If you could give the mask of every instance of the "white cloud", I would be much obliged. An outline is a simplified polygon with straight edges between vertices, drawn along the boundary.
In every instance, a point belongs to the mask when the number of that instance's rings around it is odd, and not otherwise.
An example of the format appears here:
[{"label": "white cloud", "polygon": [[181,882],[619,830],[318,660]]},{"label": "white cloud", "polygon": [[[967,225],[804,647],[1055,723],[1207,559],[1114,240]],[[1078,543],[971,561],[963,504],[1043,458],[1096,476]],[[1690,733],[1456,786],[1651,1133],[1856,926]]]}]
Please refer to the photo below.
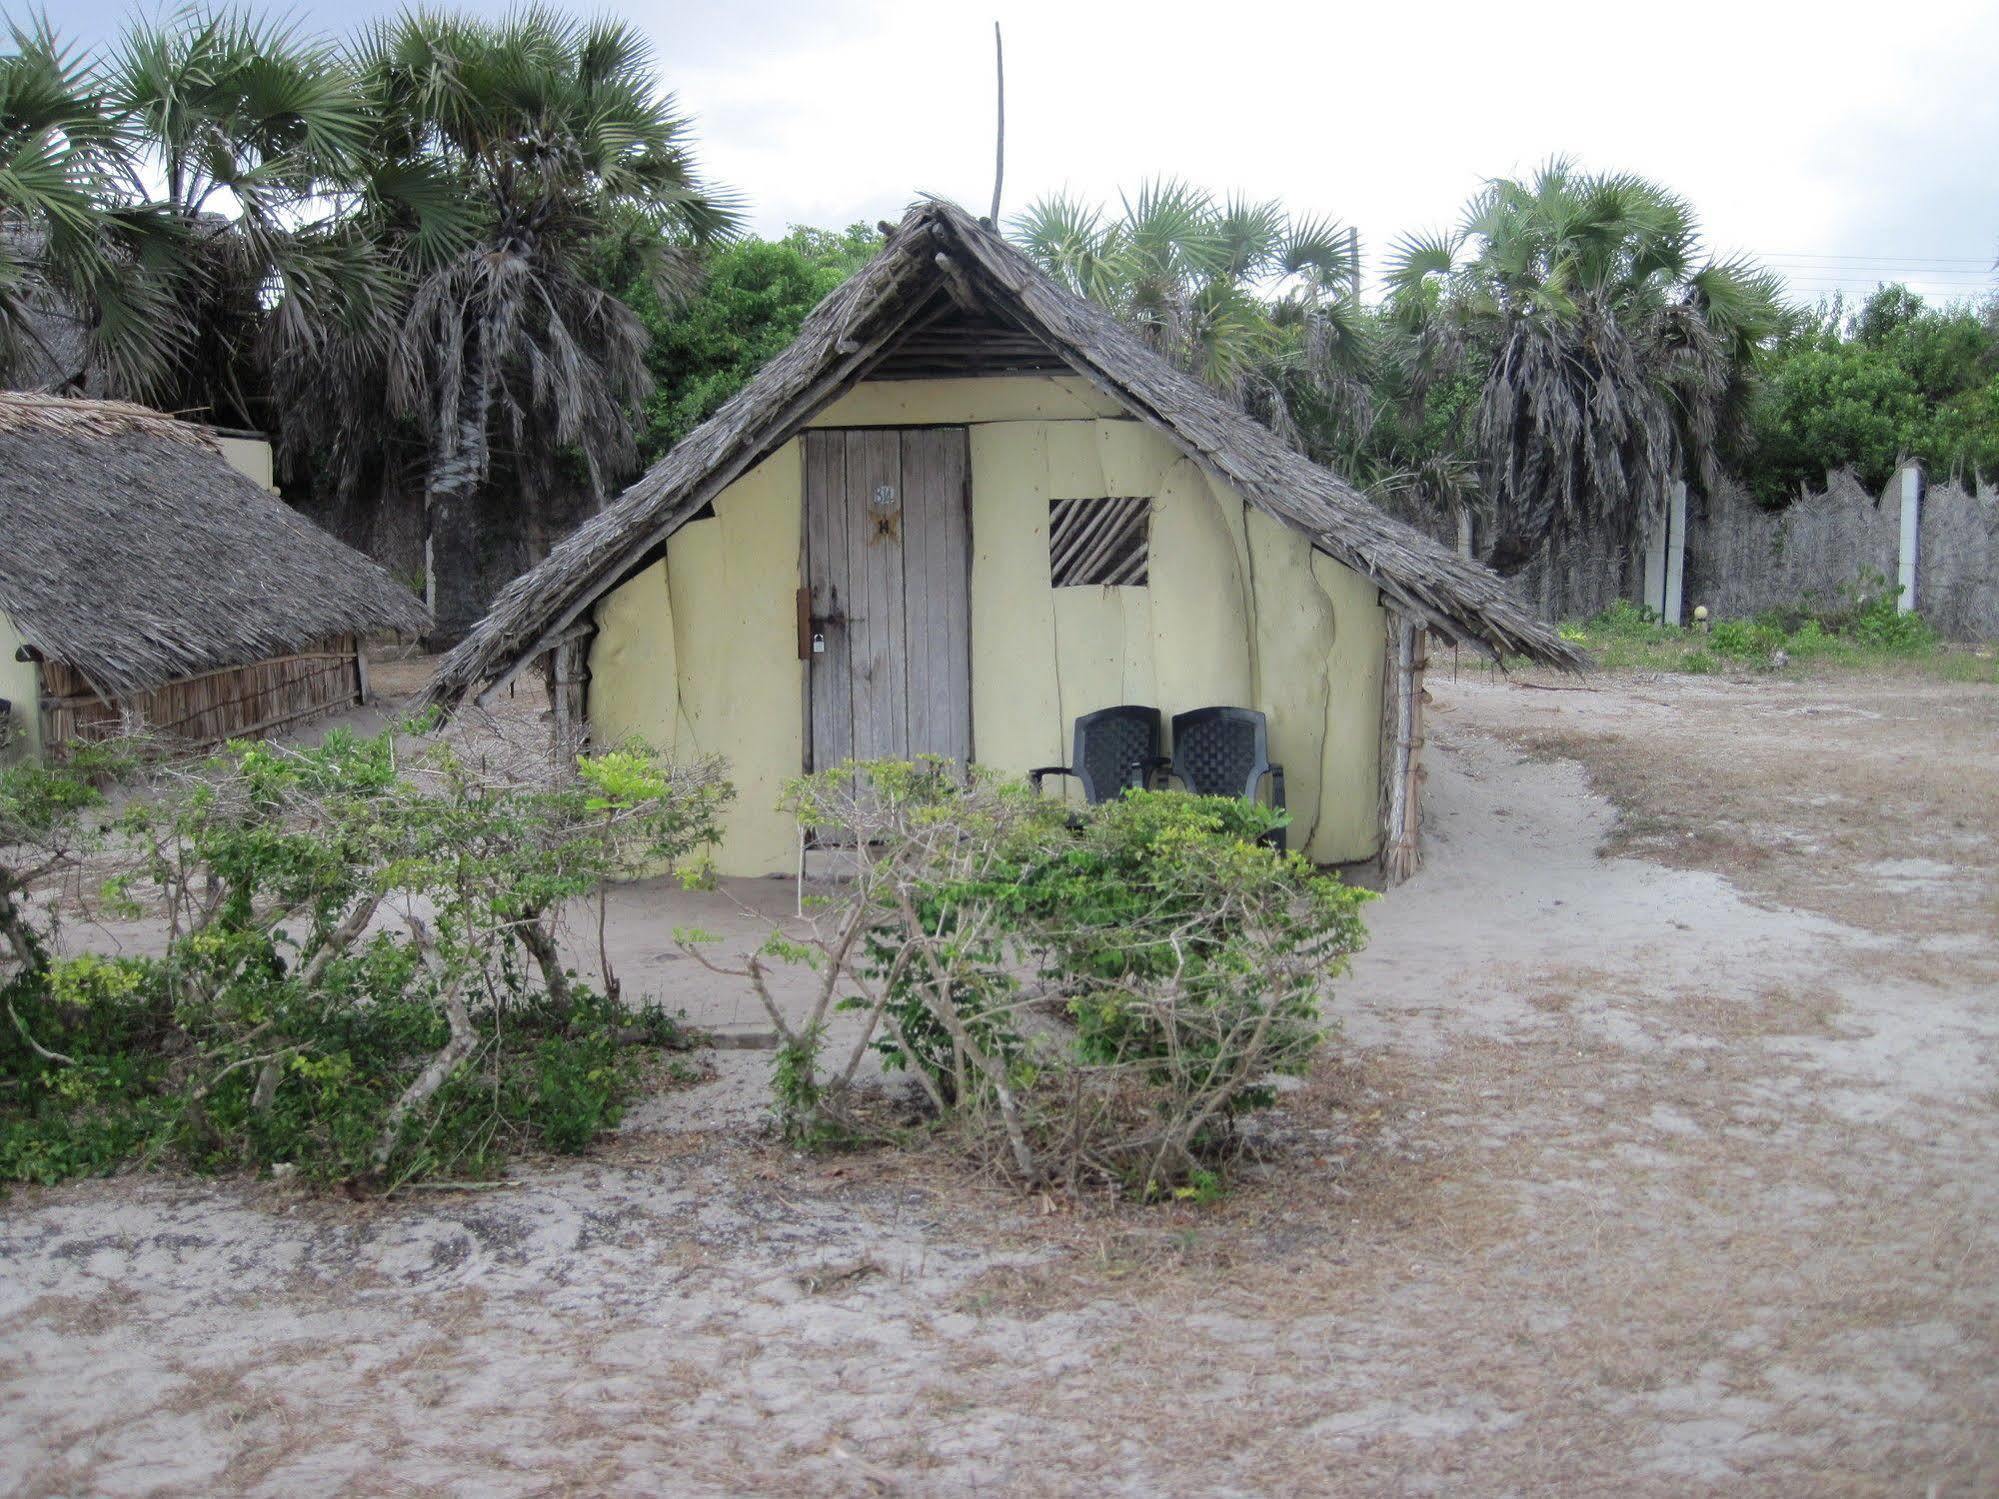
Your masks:
[{"label": "white cloud", "polygon": [[[1064,185],[1103,199],[1151,174],[1175,173],[1217,190],[1238,188],[1357,223],[1372,254],[1407,230],[1448,224],[1483,177],[1523,171],[1555,152],[1656,178],[1692,199],[1717,249],[1778,255],[1798,291],[1867,286],[1894,261],[1930,294],[1971,293],[1990,286],[1999,244],[1999,94],[1990,77],[1999,51],[1999,6],[1988,0],[1825,1],[1690,0],[1668,7],[1599,0],[1444,0],[1425,6],[998,0],[974,8],[944,0],[748,0],[736,4],[652,3],[618,7],[658,41],[663,78],[700,117],[704,157],[715,176],[750,193],[759,230],[891,217],[925,188],[982,207],[991,196],[993,18],[1003,21],[1008,52],[1007,209]],[[51,11],[71,36],[100,41],[122,22],[126,0],[74,0]],[[301,8],[304,24],[337,32],[399,0],[327,0]],[[508,0],[475,0],[472,8],[499,14]]]},{"label": "white cloud", "polygon": [[1657,178],[1693,200],[1717,249],[1779,255],[1800,292],[1870,283],[1879,260],[1964,262],[1909,268],[1931,293],[1979,290],[1999,249],[1999,102],[1987,75],[1999,48],[1999,8],[1950,0],[1811,6],[1701,0],[1666,10],[1564,0],[1527,7],[1453,3],[1422,7],[1119,5],[1008,0],[995,7],[858,1],[830,6],[765,5],[703,13],[667,10],[635,16],[659,39],[671,81],[703,118],[704,151],[716,174],[750,191],[759,229],[891,217],[920,189],[984,205],[992,178],[992,17],[1005,25],[1008,71],[1007,210],[1063,185],[1105,199],[1149,175],[1173,172],[1218,190],[1237,188],[1354,222],[1377,253],[1403,231],[1447,224],[1483,177],[1526,170],[1556,151]]}]

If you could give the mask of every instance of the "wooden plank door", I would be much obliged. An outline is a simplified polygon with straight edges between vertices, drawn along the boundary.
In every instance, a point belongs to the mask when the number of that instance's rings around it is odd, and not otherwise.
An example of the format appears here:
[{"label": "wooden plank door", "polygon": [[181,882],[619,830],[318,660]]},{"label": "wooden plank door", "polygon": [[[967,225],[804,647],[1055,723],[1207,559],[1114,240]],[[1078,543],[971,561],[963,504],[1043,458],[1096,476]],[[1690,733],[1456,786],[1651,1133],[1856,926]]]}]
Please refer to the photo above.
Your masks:
[{"label": "wooden plank door", "polygon": [[844,760],[941,754],[965,763],[971,756],[969,565],[969,439],[965,428],[816,429],[804,435],[807,576],[814,638],[824,645],[810,653],[808,768],[827,768]]}]

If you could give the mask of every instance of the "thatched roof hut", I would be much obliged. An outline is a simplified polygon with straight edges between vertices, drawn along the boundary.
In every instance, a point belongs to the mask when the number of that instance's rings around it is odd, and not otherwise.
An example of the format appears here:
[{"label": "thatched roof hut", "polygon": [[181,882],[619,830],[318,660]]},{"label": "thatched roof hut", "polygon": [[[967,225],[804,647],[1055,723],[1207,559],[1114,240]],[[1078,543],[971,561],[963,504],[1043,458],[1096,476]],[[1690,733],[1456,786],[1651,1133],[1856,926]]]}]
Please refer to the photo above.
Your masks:
[{"label": "thatched roof hut", "polygon": [[[1126,597],[1147,622],[1092,626],[1092,660],[1123,653],[1126,700],[1200,692],[1265,704],[1290,755],[1318,757],[1326,736],[1306,730],[1325,710],[1332,605],[1327,600],[1352,585],[1393,658],[1395,630],[1436,636],[1488,654],[1525,656],[1567,670],[1583,660],[1495,575],[1382,512],[1344,479],[1287,448],[1274,434],[1183,373],[1090,303],[1065,292],[985,223],[942,201],[914,207],[891,233],[879,255],[810,314],[793,344],[616,502],[559,544],[543,564],[509,586],[473,633],[444,661],[428,692],[446,705],[509,680],[528,663],[564,648],[586,653],[594,718],[623,690],[606,680],[616,654],[601,633],[626,590],[671,561],[681,538],[718,517],[726,536],[730,501],[769,476],[772,463],[805,465],[800,479],[771,479],[781,493],[764,519],[777,540],[743,538],[714,560],[730,579],[726,607],[765,577],[787,597],[801,581],[810,591],[799,613],[810,681],[829,668],[823,654],[844,659],[862,610],[898,613],[890,659],[851,663],[869,685],[898,672],[927,691],[940,672],[957,695],[977,698],[980,678],[997,683],[1025,646],[995,619],[983,646],[978,618],[982,600],[1005,597],[1011,629],[1039,630],[1042,615],[1077,616],[1081,581],[1120,595],[1145,576],[1135,552],[1119,554],[1124,572],[1070,576],[1068,539],[1089,554],[1118,547],[1126,522],[1098,503],[1142,501],[1156,523],[1176,522],[1164,490],[1210,486],[1180,553],[1165,549],[1169,537],[1154,537],[1155,573],[1172,574],[1186,560],[1184,588],[1170,599]],[[900,485],[914,495],[911,464],[924,481],[971,489],[969,525],[941,510],[923,564],[934,576],[917,577],[915,561],[896,561],[887,596],[859,598],[860,578],[814,570],[815,544],[821,558],[838,549],[842,500],[814,501],[812,487],[864,486],[892,508]],[[1033,718],[1035,742],[1061,749],[1077,697],[1065,688],[1061,649],[1035,647],[1057,687],[1032,689],[1043,699],[975,715],[968,705],[887,706],[903,727],[952,717],[941,750],[1003,765],[1034,752],[1010,740],[1002,719]],[[1045,419],[1077,415],[1102,426],[1100,453],[1149,453],[1142,473],[1107,457],[1083,474],[1047,455],[1067,441]],[[786,689],[774,687],[769,714],[709,732],[702,746],[737,762],[738,783],[753,738],[778,735],[783,758],[794,735],[780,714]],[[682,737],[700,729],[688,697],[705,690],[676,656],[678,709],[611,715],[616,727]],[[1210,642],[1174,633],[1196,617],[1244,662],[1200,685],[1174,678]],[[842,454],[800,442],[810,428],[904,433],[895,454],[858,437]],[[1041,559],[1038,587],[1017,569],[1003,577],[988,560],[1018,532]],[[1408,777],[1418,736],[1406,713],[1381,765],[1382,779]],[[915,752],[923,735],[839,730],[836,747],[863,750],[868,744]],[[973,636],[967,689],[955,657],[948,669],[919,660],[933,637],[963,655],[963,632]],[[1386,692],[1407,699],[1421,644],[1404,639]],[[826,762],[820,707],[807,706],[805,765]],[[854,512],[899,548],[913,520]],[[1274,662],[1317,683],[1317,709],[1279,680]],[[935,453],[912,433],[948,427],[970,435]],[[939,597],[969,594],[969,622],[937,613]],[[1329,835],[1317,845],[1326,857],[1348,857],[1357,838]],[[1089,500],[1082,520],[1052,514],[1044,501]],[[751,663],[715,663],[738,690]],[[1413,813],[1397,812],[1390,840],[1413,834]],[[834,529],[819,533],[815,505],[831,503]],[[584,667],[558,667],[559,681],[574,685]],[[672,574],[671,587],[689,593],[697,580]],[[740,864],[770,864],[776,844]],[[859,400],[895,384],[902,396]]]},{"label": "thatched roof hut", "polygon": [[[1538,619],[1497,576],[1386,514],[1345,480],[1288,448],[1274,434],[1139,341],[1104,310],[1061,289],[999,234],[951,203],[931,201],[911,210],[873,261],[813,311],[792,343],[747,386],[601,513],[559,544],[544,563],[505,589],[484,621],[444,662],[430,692],[446,704],[547,650],[550,643],[726,486],[803,427],[814,412],[897,356],[896,345],[984,321],[991,329],[983,362],[966,345],[964,373],[1070,369],[1103,389],[1266,512],[1310,538],[1316,548],[1376,582],[1401,609],[1443,638],[1482,652],[1521,655],[1570,670],[1584,665],[1581,653]],[[972,318],[953,317],[960,301],[972,303]]]},{"label": "thatched roof hut", "polygon": [[[125,712],[174,684],[208,680],[198,738],[212,721],[234,734],[256,726],[256,711],[214,714],[222,696],[243,696],[245,684],[210,680],[260,663],[347,654],[349,676],[357,675],[355,638],[373,630],[422,630],[427,618],[420,601],[373,563],[303,518],[225,461],[219,441],[203,428],[125,403],[6,392],[0,398],[0,622],[12,638],[1,666],[26,662],[43,666],[40,695],[73,710],[85,696]],[[295,706],[306,693],[299,689],[280,695]]]}]

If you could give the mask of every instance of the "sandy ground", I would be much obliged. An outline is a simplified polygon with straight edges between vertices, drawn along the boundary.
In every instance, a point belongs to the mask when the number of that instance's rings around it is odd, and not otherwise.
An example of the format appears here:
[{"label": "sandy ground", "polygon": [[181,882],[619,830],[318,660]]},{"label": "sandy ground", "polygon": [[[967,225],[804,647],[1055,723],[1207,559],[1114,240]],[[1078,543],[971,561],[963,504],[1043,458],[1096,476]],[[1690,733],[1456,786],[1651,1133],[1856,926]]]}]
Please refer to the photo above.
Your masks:
[{"label": "sandy ground", "polygon": [[[356,1203],[265,1183],[133,1178],[19,1192],[0,1205],[0,1487],[27,1494],[846,1493],[1978,1494],[1999,1491],[1999,941],[1999,693],[1905,682],[1613,681],[1562,693],[1442,673],[1434,686],[1427,868],[1370,911],[1373,943],[1336,996],[1345,1038],[1265,1130],[1261,1159],[1220,1204],[1159,1209],[1018,1200],[930,1151],[800,1159],[755,1133],[765,1055],[721,1053],[714,1083],[648,1100],[609,1146],[584,1161],[523,1162],[503,1189]],[[672,952],[673,925],[703,924],[744,945],[793,907],[788,883],[751,882],[699,897],[642,886],[620,894],[611,929],[627,988],[657,991],[704,1024],[756,1028],[753,1005]]]}]

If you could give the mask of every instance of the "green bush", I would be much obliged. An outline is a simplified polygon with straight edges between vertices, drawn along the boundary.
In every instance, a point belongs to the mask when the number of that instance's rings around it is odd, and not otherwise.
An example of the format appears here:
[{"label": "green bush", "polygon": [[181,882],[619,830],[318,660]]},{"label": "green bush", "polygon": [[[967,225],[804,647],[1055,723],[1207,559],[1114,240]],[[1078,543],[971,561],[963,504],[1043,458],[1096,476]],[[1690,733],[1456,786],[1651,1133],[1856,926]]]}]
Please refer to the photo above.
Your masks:
[{"label": "green bush", "polygon": [[[792,788],[791,805],[807,825],[840,828],[868,856],[813,945],[775,945],[772,955],[817,963],[826,999],[865,1016],[865,1031],[888,1065],[909,1070],[945,1122],[972,1150],[1029,1186],[1111,1179],[1142,1197],[1187,1190],[1234,1141],[1237,1118],[1272,1102],[1272,1076],[1304,1071],[1329,1029],[1321,1010],[1328,988],[1365,937],[1357,909],[1369,896],[1262,842],[1284,815],[1238,800],[1142,791],[1081,811],[1041,798],[1024,785],[981,777],[964,784],[944,765],[873,762],[808,778]],[[800,1043],[782,1078],[794,1133],[804,1137],[842,1123],[853,1066],[824,1078],[811,1071],[810,1045],[821,1016],[789,1028],[771,1004],[773,1019]],[[746,976],[765,994],[759,963]]]},{"label": "green bush", "polygon": [[[0,1179],[45,1181],[165,1157],[205,1170],[285,1164],[310,1178],[395,1185],[422,1175],[488,1173],[515,1147],[577,1150],[615,1122],[650,1053],[679,1044],[675,1026],[654,1007],[635,1011],[575,983],[557,947],[555,917],[566,903],[597,897],[620,874],[684,856],[714,838],[714,814],[728,793],[709,769],[668,772],[634,749],[583,759],[568,773],[522,779],[462,759],[443,743],[416,749],[334,733],[316,750],[245,744],[200,767],[167,767],[163,785],[131,799],[98,852],[122,867],[104,888],[113,910],[160,920],[167,944],[159,958],[53,957],[16,902],[0,906],[0,924],[27,935],[0,976],[10,1027],[0,1038]],[[27,828],[52,805],[90,806],[89,788],[48,797],[66,771],[0,782],[0,821]]]},{"label": "green bush", "polygon": [[[314,1182],[377,1178],[388,1186],[428,1176],[488,1176],[521,1147],[575,1154],[611,1126],[644,1074],[646,1047],[684,1047],[672,1020],[656,1010],[635,1012],[579,987],[565,1008],[538,994],[468,1007],[478,1046],[400,1133],[385,1162],[376,1157],[387,1113],[449,1037],[449,1023],[428,996],[385,982],[366,1004],[279,1006],[270,1017],[271,1033],[299,1040],[267,1102],[257,1098],[258,1070],[229,1064],[227,1039],[164,999],[168,965],[144,960],[133,967],[139,988],[81,1005],[26,988],[11,997],[27,1033],[67,1060],[57,1065],[27,1050],[19,1032],[0,1040],[0,1071],[20,1094],[0,1111],[0,1180],[52,1182],[165,1159],[205,1171],[287,1165]],[[366,965],[394,943],[385,940],[359,960]]]},{"label": "green bush", "polygon": [[1668,629],[1657,612],[1646,606],[1624,599],[1619,599],[1584,623],[1585,636],[1609,639],[1654,639]]},{"label": "green bush", "polygon": [[1914,654],[1934,647],[1938,643],[1935,631],[1918,612],[1901,612],[1899,605],[1902,586],[1887,587],[1882,579],[1869,588],[1864,581],[1847,632],[1862,645],[1894,654]]},{"label": "green bush", "polygon": [[1743,662],[1767,662],[1776,651],[1784,647],[1786,637],[1781,630],[1767,623],[1724,620],[1715,622],[1710,630],[1707,648],[1716,655]]},{"label": "green bush", "polygon": [[766,362],[790,344],[807,313],[871,257],[882,241],[876,230],[858,223],[841,234],[795,227],[781,241],[742,240],[711,255],[700,288],[686,301],[664,299],[650,281],[621,275],[618,267],[605,267],[598,273],[641,317],[651,338],[645,359],[655,387],[641,414],[640,448],[645,462],[652,463],[746,384]]}]

